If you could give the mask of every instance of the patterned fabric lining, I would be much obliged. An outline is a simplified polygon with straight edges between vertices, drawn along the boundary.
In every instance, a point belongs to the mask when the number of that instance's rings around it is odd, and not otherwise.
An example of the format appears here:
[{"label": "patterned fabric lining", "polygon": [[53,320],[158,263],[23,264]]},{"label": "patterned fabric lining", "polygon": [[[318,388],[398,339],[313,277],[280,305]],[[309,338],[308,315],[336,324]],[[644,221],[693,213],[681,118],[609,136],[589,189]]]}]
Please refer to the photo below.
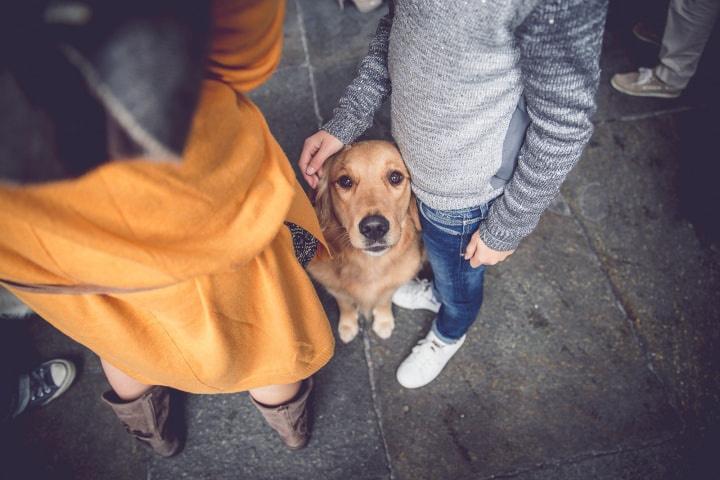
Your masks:
[{"label": "patterned fabric lining", "polygon": [[305,268],[307,265],[317,253],[318,241],[314,236],[300,226],[290,222],[285,222],[285,224],[291,232],[295,255],[299,262]]}]

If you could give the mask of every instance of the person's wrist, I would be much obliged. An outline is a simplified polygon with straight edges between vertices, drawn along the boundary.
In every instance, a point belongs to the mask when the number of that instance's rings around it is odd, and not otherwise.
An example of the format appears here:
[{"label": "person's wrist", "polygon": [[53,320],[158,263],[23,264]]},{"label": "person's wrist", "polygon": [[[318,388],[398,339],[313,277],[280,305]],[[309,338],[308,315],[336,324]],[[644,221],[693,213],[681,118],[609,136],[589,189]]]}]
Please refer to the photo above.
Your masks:
[{"label": "person's wrist", "polygon": [[361,135],[363,130],[353,127],[353,123],[341,113],[339,113],[321,127],[321,130],[326,132],[336,138],[344,145],[352,144],[355,139]]}]

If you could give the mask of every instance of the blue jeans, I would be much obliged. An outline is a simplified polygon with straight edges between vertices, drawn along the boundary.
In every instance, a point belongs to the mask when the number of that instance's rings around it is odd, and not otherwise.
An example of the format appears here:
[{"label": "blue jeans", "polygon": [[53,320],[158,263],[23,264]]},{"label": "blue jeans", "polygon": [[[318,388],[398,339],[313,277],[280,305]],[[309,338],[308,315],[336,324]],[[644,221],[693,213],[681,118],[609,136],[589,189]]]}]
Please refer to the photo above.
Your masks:
[{"label": "blue jeans", "polygon": [[436,298],[442,303],[432,328],[435,333],[441,340],[452,343],[464,335],[475,320],[480,310],[483,298],[483,287],[485,267],[472,268],[467,260],[462,256],[473,233],[477,230],[480,223],[488,216],[489,204],[458,210],[437,210],[429,207],[418,200],[418,205],[422,227],[422,236],[430,263],[434,273],[434,285]]}]

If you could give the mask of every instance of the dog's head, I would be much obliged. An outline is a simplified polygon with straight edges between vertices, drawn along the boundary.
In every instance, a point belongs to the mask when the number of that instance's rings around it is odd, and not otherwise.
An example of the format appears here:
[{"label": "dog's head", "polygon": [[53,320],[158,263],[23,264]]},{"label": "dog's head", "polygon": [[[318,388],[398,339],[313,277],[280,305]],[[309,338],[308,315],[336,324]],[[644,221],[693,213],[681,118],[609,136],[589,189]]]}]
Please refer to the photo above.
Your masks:
[{"label": "dog's head", "polygon": [[420,229],[415,202],[412,198],[408,173],[398,150],[393,144],[383,141],[366,141],[347,147],[327,161],[324,167],[325,173],[320,182],[316,198],[316,210],[326,237],[330,243],[339,246],[346,240],[352,247],[374,256],[382,255],[399,242],[407,217],[411,219],[416,229]]}]

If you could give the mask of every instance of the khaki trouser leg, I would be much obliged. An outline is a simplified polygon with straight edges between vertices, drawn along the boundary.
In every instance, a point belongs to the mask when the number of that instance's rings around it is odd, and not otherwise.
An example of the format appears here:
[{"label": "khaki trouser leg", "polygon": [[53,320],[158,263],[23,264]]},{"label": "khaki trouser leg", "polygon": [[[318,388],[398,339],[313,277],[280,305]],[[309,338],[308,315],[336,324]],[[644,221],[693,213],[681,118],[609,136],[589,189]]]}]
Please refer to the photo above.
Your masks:
[{"label": "khaki trouser leg", "polygon": [[655,75],[668,85],[680,89],[684,89],[696,71],[703,50],[709,38],[720,9],[720,0],[671,0],[668,12],[668,16],[660,51],[660,63],[655,70]]}]

